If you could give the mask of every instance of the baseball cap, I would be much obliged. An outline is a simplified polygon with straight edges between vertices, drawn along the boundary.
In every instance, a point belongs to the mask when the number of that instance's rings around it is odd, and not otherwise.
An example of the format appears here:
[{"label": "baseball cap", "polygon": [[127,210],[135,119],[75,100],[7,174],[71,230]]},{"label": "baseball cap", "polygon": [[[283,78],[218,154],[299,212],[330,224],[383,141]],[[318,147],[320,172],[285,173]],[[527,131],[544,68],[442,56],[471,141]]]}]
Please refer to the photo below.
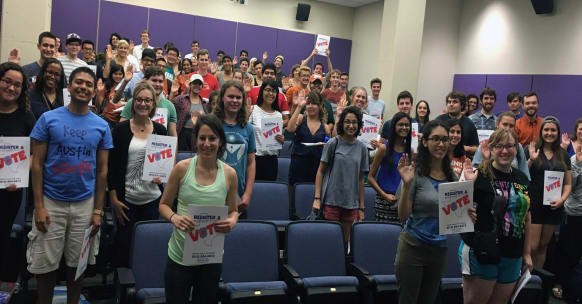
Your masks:
[{"label": "baseball cap", "polygon": [[190,83],[191,83],[196,80],[200,81],[202,84],[203,86],[204,82],[203,77],[199,74],[193,74],[190,78]]},{"label": "baseball cap", "polygon": [[151,49],[147,48],[142,51],[142,60],[145,57],[151,58],[151,59],[155,60],[156,58],[155,52]]},{"label": "baseball cap", "polygon": [[72,42],[77,42],[81,43],[82,41],[79,35],[75,33],[71,33],[66,36],[66,44],[68,44]]},{"label": "baseball cap", "polygon": [[312,83],[318,80],[323,83],[322,76],[318,74],[314,74],[312,75],[311,75],[310,79],[310,83]]}]

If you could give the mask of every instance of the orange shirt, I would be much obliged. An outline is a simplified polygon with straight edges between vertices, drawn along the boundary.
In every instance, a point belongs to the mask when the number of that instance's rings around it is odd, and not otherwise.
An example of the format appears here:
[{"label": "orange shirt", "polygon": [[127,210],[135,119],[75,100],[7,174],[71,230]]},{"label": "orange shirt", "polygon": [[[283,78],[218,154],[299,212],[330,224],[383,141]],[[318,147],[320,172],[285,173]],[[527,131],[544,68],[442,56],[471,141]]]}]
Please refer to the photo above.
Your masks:
[{"label": "orange shirt", "polygon": [[[298,86],[294,86],[294,87],[289,88],[286,93],[286,96],[289,107],[291,109],[293,105],[293,94],[294,96],[295,92],[298,92],[303,89],[302,88]],[[305,95],[309,94],[310,91],[307,87],[305,90]]]},{"label": "orange shirt", "polygon": [[467,158],[464,154],[463,156],[459,157],[451,157],[451,167],[456,175],[460,177],[461,174],[463,170],[464,163]]},{"label": "orange shirt", "polygon": [[531,142],[535,142],[538,138],[543,118],[538,116],[534,121],[529,120],[525,114],[523,117],[517,120],[515,128],[515,132],[521,145],[524,146],[528,145]]}]

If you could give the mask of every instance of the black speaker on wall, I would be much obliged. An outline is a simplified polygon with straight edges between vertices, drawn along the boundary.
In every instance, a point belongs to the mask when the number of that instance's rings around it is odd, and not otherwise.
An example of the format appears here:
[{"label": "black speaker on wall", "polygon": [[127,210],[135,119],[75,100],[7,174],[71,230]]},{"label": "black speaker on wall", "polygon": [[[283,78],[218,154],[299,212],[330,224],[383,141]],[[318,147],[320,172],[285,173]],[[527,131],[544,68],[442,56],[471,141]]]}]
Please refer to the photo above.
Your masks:
[{"label": "black speaker on wall", "polygon": [[531,0],[534,10],[536,14],[548,14],[553,12],[554,5],[554,1],[552,0]]},{"label": "black speaker on wall", "polygon": [[297,11],[296,16],[296,20],[299,21],[308,21],[309,16],[310,12],[310,4],[298,3]]}]

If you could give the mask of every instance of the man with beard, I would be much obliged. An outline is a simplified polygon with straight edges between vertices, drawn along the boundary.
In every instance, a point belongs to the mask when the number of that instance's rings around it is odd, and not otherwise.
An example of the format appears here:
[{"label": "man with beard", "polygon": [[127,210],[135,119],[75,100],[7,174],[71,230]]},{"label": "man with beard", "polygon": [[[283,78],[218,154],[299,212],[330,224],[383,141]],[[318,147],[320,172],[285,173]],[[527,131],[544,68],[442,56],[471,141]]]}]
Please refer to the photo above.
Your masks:
[{"label": "man with beard", "polygon": [[466,98],[464,94],[458,91],[453,91],[447,95],[446,100],[447,113],[439,116],[435,119],[440,121],[460,120],[463,132],[462,135],[462,144],[464,145],[465,151],[471,154],[471,155],[475,153],[479,144],[477,129],[470,119],[463,115],[462,110],[466,103]]},{"label": "man with beard", "polygon": [[535,142],[539,136],[541,124],[543,118],[537,115],[539,106],[539,100],[538,95],[534,92],[528,92],[523,96],[523,100],[524,116],[517,120],[515,130],[519,141],[521,145],[525,147],[531,142]]},{"label": "man with beard", "polygon": [[496,115],[494,115],[493,110],[496,100],[496,91],[490,88],[486,88],[480,93],[481,109],[479,112],[472,114],[469,117],[475,126],[479,130],[496,130]]}]

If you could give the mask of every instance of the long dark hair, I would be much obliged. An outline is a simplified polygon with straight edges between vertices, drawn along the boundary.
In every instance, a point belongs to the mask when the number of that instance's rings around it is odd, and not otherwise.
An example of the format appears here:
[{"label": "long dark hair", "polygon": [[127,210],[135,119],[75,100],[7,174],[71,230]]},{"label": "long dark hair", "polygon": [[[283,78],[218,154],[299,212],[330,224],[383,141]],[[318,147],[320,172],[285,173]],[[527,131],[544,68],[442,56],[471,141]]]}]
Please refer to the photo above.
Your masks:
[{"label": "long dark hair", "polygon": [[248,121],[246,112],[246,104],[245,100],[246,96],[242,84],[236,81],[232,80],[227,80],[221,87],[219,98],[217,102],[216,106],[213,111],[213,114],[221,120],[224,121],[225,118],[224,97],[226,90],[232,87],[238,89],[241,93],[243,98],[241,108],[237,114],[237,123],[243,127],[245,127]]},{"label": "long dark hair", "polygon": [[274,80],[269,78],[264,80],[260,88],[259,95],[258,94],[257,104],[259,107],[263,105],[264,99],[263,95],[264,93],[264,89],[268,86],[275,91],[275,99],[272,104],[271,108],[276,111],[280,111],[278,103],[279,99],[278,98],[279,93],[277,84]]},{"label": "long dark hair", "polygon": [[572,138],[572,141],[577,141],[578,139],[577,134],[577,130],[580,124],[582,124],[582,118],[581,118],[577,120],[575,124]]},{"label": "long dark hair", "polygon": [[7,72],[11,70],[14,70],[22,74],[21,75],[23,80],[20,94],[16,101],[18,105],[18,110],[29,110],[30,108],[28,84],[28,79],[21,66],[15,63],[9,62],[4,63],[0,64],[0,79],[4,77]]},{"label": "long dark hair", "polygon": [[463,143],[463,136],[462,138],[463,131],[463,127],[460,120],[456,119],[457,120],[451,120],[448,122],[448,126],[449,130],[454,126],[459,126],[461,130],[461,140],[455,147],[453,151],[454,158],[455,157],[460,157],[464,155],[465,155],[465,151]]},{"label": "long dark hair", "polygon": [[[417,104],[415,110],[415,120],[422,125],[426,124],[430,119],[430,107],[427,101],[425,100],[420,100]],[[427,107],[427,111],[426,116],[422,119],[419,117],[418,112],[418,108],[421,103],[424,103],[426,106]]]},{"label": "long dark hair", "polygon": [[63,90],[66,86],[64,69],[60,61],[54,58],[45,59],[40,72],[37,77],[35,83],[35,89],[40,92],[44,92],[45,81],[45,75],[49,65],[54,64],[58,65],[61,69],[61,74],[60,79],[57,83],[56,93],[61,95]]},{"label": "long dark hair", "polygon": [[[543,148],[544,142],[542,136],[543,129],[546,124],[551,123],[555,124],[557,128],[558,134],[555,141],[551,143],[551,148],[553,152],[553,156],[551,161],[555,168],[556,167],[565,170],[567,169],[566,160],[563,159],[562,149],[560,145],[561,143],[560,137],[561,131],[559,122],[556,118],[549,116],[544,119],[541,124],[538,138],[535,145],[536,149],[540,149],[540,154],[544,153],[543,152]],[[541,154],[533,163],[540,169],[543,165]]]},{"label": "long dark hair", "polygon": [[116,64],[112,63],[110,67],[110,74],[111,76],[107,78],[105,82],[106,91],[106,97],[111,88],[116,86],[118,85],[114,83],[112,75],[116,72],[121,71],[123,75],[122,77],[125,77],[125,74],[123,66]]},{"label": "long dark hair", "polygon": [[[423,135],[422,144],[419,144],[418,150],[418,154],[416,158],[416,172],[419,176],[423,176],[428,177],[430,174],[430,164],[431,156],[427,146],[426,148],[424,144],[425,143],[435,128],[441,127],[444,128],[448,137],[448,126],[443,122],[439,120],[432,120],[427,123],[423,128]],[[454,181],[454,174],[450,164],[450,159],[447,152],[442,160],[442,168],[448,181]]]},{"label": "long dark hair", "polygon": [[360,109],[354,106],[348,106],[343,110],[338,119],[337,132],[337,134],[341,136],[345,133],[344,130],[344,126],[343,126],[346,116],[351,113],[355,115],[357,119],[358,129],[358,131],[354,135],[355,137],[359,136],[360,133],[363,126],[363,115]]},{"label": "long dark hair", "polygon": [[[397,141],[400,136],[396,134],[396,124],[404,118],[408,119],[410,125],[411,119],[409,115],[403,112],[398,112],[392,117],[390,125],[390,130],[388,138],[387,154],[386,163],[387,169],[392,169],[393,165],[394,147]],[[410,155],[411,149],[411,128],[409,128],[408,134],[404,139],[405,149],[404,153]]]}]

